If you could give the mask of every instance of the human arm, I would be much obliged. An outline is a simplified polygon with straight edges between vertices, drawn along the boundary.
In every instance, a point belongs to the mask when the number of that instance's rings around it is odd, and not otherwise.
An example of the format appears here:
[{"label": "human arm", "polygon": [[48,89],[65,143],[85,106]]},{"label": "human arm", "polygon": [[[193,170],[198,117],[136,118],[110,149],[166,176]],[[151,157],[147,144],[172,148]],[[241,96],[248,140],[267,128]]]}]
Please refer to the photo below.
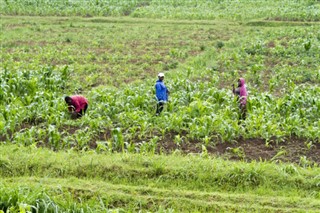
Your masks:
[{"label": "human arm", "polygon": [[75,111],[75,107],[72,105],[68,105],[68,111],[70,112],[74,112]]}]

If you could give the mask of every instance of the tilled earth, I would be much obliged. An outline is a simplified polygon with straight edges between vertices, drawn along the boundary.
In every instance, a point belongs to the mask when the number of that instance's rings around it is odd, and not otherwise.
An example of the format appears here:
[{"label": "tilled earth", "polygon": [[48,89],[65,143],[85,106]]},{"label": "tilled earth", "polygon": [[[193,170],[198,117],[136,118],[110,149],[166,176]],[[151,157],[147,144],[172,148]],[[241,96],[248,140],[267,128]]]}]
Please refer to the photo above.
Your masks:
[{"label": "tilled earth", "polygon": [[[297,163],[303,166],[314,166],[315,164],[320,165],[320,141],[318,140],[313,141],[305,138],[293,137],[281,138],[283,139],[277,141],[274,137],[267,141],[261,138],[246,138],[240,137],[230,142],[226,141],[224,142],[217,140],[211,140],[205,145],[203,141],[195,139],[188,138],[188,134],[185,132],[181,134],[181,138],[183,138],[180,143],[175,143],[175,137],[179,133],[171,132],[166,132],[163,136],[157,132],[145,138],[134,138],[129,141],[134,144],[138,149],[141,144],[149,142],[153,137],[158,137],[155,149],[156,154],[169,154],[177,151],[183,154],[206,154],[220,157],[231,160],[254,161],[292,162],[293,163]],[[93,136],[88,146],[91,149],[97,149],[97,141],[112,141],[112,134],[110,130],[105,130],[97,135]],[[79,127],[66,126],[59,130],[60,131],[71,135],[75,134]],[[52,148],[48,141],[48,138],[44,138],[37,143],[39,147],[48,147]],[[14,136],[9,131],[7,135],[0,135],[0,141],[6,141],[7,136],[11,137]],[[31,124],[26,124],[19,130],[22,131],[31,127]],[[64,146],[64,149],[71,146]]]},{"label": "tilled earth", "polygon": [[[319,165],[320,163],[320,142],[312,142],[308,139],[293,137],[284,139],[280,143],[272,139],[268,141],[260,138],[252,138],[246,139],[241,137],[231,142],[210,142],[206,149],[208,154],[232,160],[257,161],[264,161],[289,162],[298,163],[304,166],[311,166],[315,163]],[[184,143],[178,145],[173,142],[175,140],[165,139],[160,142],[159,147],[162,147],[162,150],[167,150],[167,152],[173,152],[174,150],[179,149],[184,153],[203,153],[202,146],[203,142],[195,141]]]}]

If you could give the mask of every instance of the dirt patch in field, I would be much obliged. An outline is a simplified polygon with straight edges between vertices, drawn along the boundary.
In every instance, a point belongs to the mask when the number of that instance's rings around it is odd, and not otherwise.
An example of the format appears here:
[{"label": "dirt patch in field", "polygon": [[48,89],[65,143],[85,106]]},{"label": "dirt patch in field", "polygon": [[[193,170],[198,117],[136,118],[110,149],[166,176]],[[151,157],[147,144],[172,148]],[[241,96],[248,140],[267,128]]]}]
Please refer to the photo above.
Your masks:
[{"label": "dirt patch in field", "polygon": [[292,162],[297,163],[304,164],[320,163],[320,144],[316,142],[311,142],[310,140],[302,138],[294,137],[284,139],[279,142],[274,138],[267,141],[265,139],[255,138],[246,139],[241,137],[231,142],[221,142],[209,141],[208,145],[205,145],[203,141],[197,140],[186,139],[180,143],[174,142],[174,135],[167,134],[158,142],[157,153],[171,153],[179,149],[183,153],[187,154],[192,153],[202,153],[206,152],[211,155],[218,156],[227,159],[233,160],[256,161]]},{"label": "dirt patch in field", "polygon": [[311,162],[315,162],[320,163],[320,143],[313,143],[311,144],[309,140],[295,137],[292,137],[280,142],[276,142],[276,140],[271,140],[267,142],[263,139],[245,139],[241,138],[237,139],[237,143],[225,143],[217,144],[215,148],[216,154],[222,155],[227,154],[231,159],[240,160],[248,160],[250,161],[255,160],[259,161],[262,160],[266,160],[290,162],[301,163],[304,159],[308,159]]},{"label": "dirt patch in field", "polygon": [[[291,162],[306,165],[306,164],[311,165],[314,163],[320,164],[320,145],[319,141],[311,141],[305,138],[291,137],[279,139],[273,138],[267,140],[260,138],[247,138],[240,137],[232,141],[224,142],[218,139],[214,140],[210,140],[206,145],[204,141],[197,139],[192,139],[188,136],[188,132],[184,131],[178,133],[173,131],[165,133],[163,136],[160,132],[154,132],[145,138],[140,138],[136,137],[129,140],[130,142],[135,144],[138,151],[143,144],[147,143],[152,147],[151,140],[158,136],[156,144],[155,151],[158,154],[169,154],[177,151],[186,154],[208,154],[214,156],[218,156],[228,160],[256,161]],[[95,141],[112,141],[112,135],[110,130],[101,133],[95,137],[90,146],[93,150],[97,146]],[[177,134],[179,138],[177,139]]]},{"label": "dirt patch in field", "polygon": [[[135,150],[139,152],[145,147],[149,147],[150,151],[154,150],[156,154],[169,154],[177,151],[184,154],[206,154],[220,157],[231,160],[252,161],[294,162],[306,167],[315,163],[320,164],[320,145],[319,140],[312,141],[305,138],[294,137],[280,138],[282,139],[272,138],[268,140],[260,138],[246,138],[240,137],[234,140],[222,142],[217,136],[206,142],[203,140],[190,138],[187,131],[176,132],[170,131],[162,135],[159,131],[155,131],[146,137],[140,138],[137,136],[133,138],[128,138],[123,134],[123,140],[125,143],[125,149],[128,149],[127,144],[134,144]],[[120,151],[121,146],[116,145],[117,143],[113,141],[112,131],[109,129],[104,129],[92,135],[91,140],[85,146],[89,149],[96,149],[99,143],[113,143],[112,148],[115,152]],[[64,126],[58,129],[61,135],[75,135],[77,131],[83,127],[69,126]],[[45,147],[52,148],[47,137],[38,140],[38,147]],[[8,141],[7,137],[12,138],[13,134],[8,131],[7,135],[0,134],[0,142]],[[20,132],[31,127],[33,125],[25,123],[18,128]],[[81,149],[84,147],[77,147],[77,144],[70,144],[63,148],[73,147]]]}]

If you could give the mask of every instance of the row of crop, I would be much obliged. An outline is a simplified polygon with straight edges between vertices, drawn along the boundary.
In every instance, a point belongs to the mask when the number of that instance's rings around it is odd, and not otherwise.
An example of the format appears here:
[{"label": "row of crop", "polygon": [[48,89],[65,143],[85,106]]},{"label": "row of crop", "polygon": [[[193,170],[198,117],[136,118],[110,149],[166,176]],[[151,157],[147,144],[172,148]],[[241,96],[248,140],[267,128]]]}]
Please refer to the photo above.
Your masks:
[{"label": "row of crop", "polygon": [[[295,86],[282,97],[275,97],[268,93],[250,93],[248,107],[248,118],[244,122],[245,128],[238,124],[238,106],[230,90],[220,90],[214,86],[214,82],[192,82],[188,80],[172,80],[168,85],[173,92],[162,116],[154,117],[156,101],[155,102],[153,85],[135,85],[133,90],[132,85],[122,90],[106,89],[97,88],[88,93],[89,105],[88,115],[79,120],[70,120],[65,107],[63,96],[64,90],[54,85],[61,84],[59,76],[60,71],[52,71],[55,81],[49,84],[47,80],[42,80],[42,72],[32,72],[33,77],[16,73],[17,77],[10,76],[10,80],[6,79],[7,71],[2,74],[2,98],[0,122],[2,139],[16,143],[45,145],[57,149],[71,147],[75,147],[79,149],[96,147],[97,141],[101,141],[112,150],[120,150],[129,149],[135,152],[142,147],[137,143],[154,141],[153,137],[157,136],[162,140],[170,131],[181,137],[186,137],[186,141],[193,139],[214,143],[222,141],[230,141],[236,139],[241,135],[246,138],[254,138],[258,137],[268,139],[275,137],[280,141],[286,137],[297,136],[315,142],[319,141],[319,114],[320,108],[319,87],[313,86]],[[24,88],[24,93],[14,85]],[[23,85],[31,85],[35,86],[30,88]]]},{"label": "row of crop", "polygon": [[[73,79],[75,82],[85,80],[87,83],[83,89],[101,84],[110,84],[118,86],[125,81],[137,80],[132,77],[141,78],[152,75],[165,69],[166,70],[177,67],[178,63],[185,60],[189,53],[200,52],[199,44],[196,39],[189,37],[193,36],[193,32],[189,31],[178,38],[179,32],[192,28],[192,26],[185,25],[179,26],[180,30],[176,31],[175,24],[170,25],[163,30],[161,25],[154,25],[151,23],[147,23],[130,24],[130,28],[123,23],[103,23],[95,23],[94,20],[80,19],[76,19],[59,21],[56,17],[52,18],[26,17],[21,18],[6,17],[4,21],[4,36],[1,41],[3,50],[1,53],[2,65],[10,69],[38,69],[45,64],[59,67],[67,65],[74,71]],[[182,41],[187,41],[186,46],[180,45]],[[174,39],[167,40],[168,36],[174,36]],[[108,76],[105,78],[101,78],[101,73]]]},{"label": "row of crop", "polygon": [[[160,31],[162,24],[140,24],[127,27],[123,24],[105,23],[87,23],[82,20],[73,22],[67,20],[57,25],[58,19],[49,20],[49,27],[43,19],[29,17],[15,23],[9,18],[5,19],[5,34],[2,41],[3,45],[2,58],[4,66],[11,70],[17,68],[30,70],[39,68],[44,64],[50,64],[58,67],[68,65],[73,72],[74,89],[84,89],[103,84],[118,86],[125,82],[153,76],[158,72],[179,67],[183,62],[191,60],[194,55],[207,52],[208,58],[198,57],[200,59],[188,71],[198,78],[211,78],[212,73],[201,71],[207,68],[214,72],[220,73],[218,82],[230,82],[237,77],[240,72],[244,73],[243,77],[257,88],[261,90],[268,90],[273,93],[279,93],[284,86],[289,86],[292,82],[296,84],[307,83],[315,84],[320,82],[319,67],[318,61],[320,50],[319,26],[298,26],[286,28],[267,28],[245,27],[240,33],[238,27],[233,30],[222,30],[214,26],[200,25],[196,31],[190,26],[171,24]],[[29,30],[34,25],[42,29],[39,33]],[[86,85],[79,85],[78,81],[87,81]],[[238,31],[242,36],[232,36]],[[101,73],[107,76],[101,79]],[[63,42],[69,38],[70,42]],[[130,32],[124,35],[123,31]],[[182,38],[178,39],[179,34]]]},{"label": "row of crop", "polygon": [[212,19],[243,20],[262,18],[266,18],[274,20],[307,21],[320,21],[319,4],[316,0],[300,1],[267,1],[263,0],[257,1],[247,1],[243,0],[239,1],[207,1],[203,0],[199,1],[168,0],[162,1],[141,0],[127,1],[111,1],[101,0],[79,1],[59,1],[37,0],[5,0],[1,9],[4,14],[33,15],[55,15],[66,16],[70,15],[93,16],[120,16],[129,15],[135,17],[158,18],[181,19]]},{"label": "row of crop", "polygon": [[[21,63],[15,63],[12,52],[5,50],[4,67],[0,73],[1,77],[0,104],[1,109],[0,122],[1,139],[18,143],[47,145],[56,149],[67,147],[87,148],[99,145],[100,149],[115,150],[129,149],[133,151],[154,150],[154,144],[170,135],[170,140],[176,139],[176,144],[195,139],[206,144],[237,139],[240,135],[246,137],[261,137],[267,139],[275,137],[281,142],[285,137],[296,136],[315,142],[319,139],[319,101],[318,97],[320,76],[318,63],[319,47],[318,27],[297,27],[276,31],[270,29],[260,30],[249,28],[246,36],[233,38],[228,42],[218,42],[216,47],[205,47],[207,51],[173,73],[168,73],[166,82],[172,93],[163,116],[154,117],[155,106],[154,89],[154,82],[148,79],[140,84],[134,84],[116,90],[106,88],[102,86],[85,93],[90,99],[88,115],[78,121],[70,121],[63,100],[63,95],[80,92],[76,89],[87,85],[74,79],[102,78],[99,69],[93,73],[89,71],[87,76],[68,67],[48,68],[41,68],[39,60],[35,64],[25,63],[28,67],[23,70]],[[245,122],[246,130],[237,124],[238,114],[237,105],[231,93],[230,84],[240,76],[246,79],[249,91],[248,118]],[[48,61],[55,57],[63,57],[76,50],[63,52],[60,56],[56,50],[51,54],[43,50],[37,55],[22,53],[28,58],[42,57],[44,53],[49,55]],[[178,50],[173,49],[169,53],[174,57],[180,54]],[[126,67],[127,74],[132,75],[131,71]],[[15,57],[19,57],[21,52],[17,51]],[[118,75],[118,80],[123,81],[122,76]],[[311,85],[298,85],[307,82]],[[256,38],[249,41],[250,36]],[[119,58],[127,57],[119,54]]]},{"label": "row of crop", "polygon": [[158,1],[146,7],[137,8],[131,15],[135,17],[163,18],[172,19],[186,19],[197,20],[201,19],[242,21],[244,20],[264,18],[273,20],[306,21],[319,21],[320,16],[319,13],[319,4],[314,1],[295,2],[291,1],[281,1],[281,3],[277,1],[269,2],[271,1],[210,1],[189,1],[187,2],[180,0],[178,1]]}]

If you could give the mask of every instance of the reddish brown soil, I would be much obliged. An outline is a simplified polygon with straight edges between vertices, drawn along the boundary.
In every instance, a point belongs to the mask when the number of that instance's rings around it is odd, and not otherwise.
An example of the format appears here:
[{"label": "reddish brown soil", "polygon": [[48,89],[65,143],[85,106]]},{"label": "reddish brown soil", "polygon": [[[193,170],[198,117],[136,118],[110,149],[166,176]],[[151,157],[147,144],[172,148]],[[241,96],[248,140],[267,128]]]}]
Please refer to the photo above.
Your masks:
[{"label": "reddish brown soil", "polygon": [[[278,142],[274,137],[267,141],[261,138],[251,138],[247,139],[240,137],[230,142],[224,142],[211,140],[205,147],[209,155],[218,156],[227,159],[233,160],[256,161],[292,162],[300,164],[303,159],[307,159],[311,163],[315,163],[320,164],[320,145],[319,141],[314,141],[309,149],[307,145],[310,141],[310,140],[304,138],[292,137],[285,138]],[[204,141],[188,138],[186,131],[179,134],[183,138],[180,144],[175,143],[175,137],[179,133],[169,132],[162,136],[159,132],[154,132],[154,136],[150,136],[142,139],[136,138],[129,140],[137,145],[144,141],[147,142],[155,136],[159,137],[156,149],[156,153],[170,154],[178,150],[184,154],[197,153],[199,154],[203,152],[202,147]],[[110,140],[112,136],[110,130],[108,130],[95,138],[99,140]],[[91,149],[96,147],[94,140],[91,144]]]},{"label": "reddish brown soil", "polygon": [[[253,161],[266,161],[283,162],[304,163],[308,162],[310,165],[314,163],[320,164],[320,141],[313,141],[311,145],[309,140],[304,138],[292,137],[285,138],[278,142],[274,139],[276,138],[270,139],[267,143],[265,139],[257,138],[252,138],[246,139],[241,137],[229,142],[223,142],[219,140],[210,140],[206,146],[203,141],[189,138],[187,132],[175,133],[177,132],[168,132],[162,135],[158,132],[155,132],[144,138],[132,138],[128,140],[132,143],[135,143],[137,148],[139,148],[139,144],[150,141],[153,137],[158,137],[159,139],[156,146],[156,154],[169,154],[178,150],[184,154],[199,154],[204,152],[203,145],[205,145],[206,152],[210,155],[232,160]],[[94,135],[88,146],[89,148],[94,149],[97,147],[97,141],[112,141],[112,130],[106,129]],[[59,129],[63,134],[75,134],[79,127],[71,126],[64,126]],[[47,138],[40,141],[38,146],[45,147],[49,147],[48,140]],[[175,138],[178,134],[182,137],[182,142],[178,144],[175,142]],[[31,128],[31,124],[24,124],[19,131],[23,131],[23,129]],[[6,136],[4,135],[0,135],[0,141],[6,141]],[[9,131],[8,134],[11,138],[12,135]]]},{"label": "reddish brown soil", "polygon": [[[271,140],[267,144],[265,139],[257,138],[244,139],[240,137],[231,142],[218,142],[210,141],[206,147],[208,154],[233,160],[256,161],[263,161],[290,162],[299,163],[304,157],[311,162],[320,163],[320,143],[313,143],[310,149],[307,145],[308,139],[294,137],[286,139],[282,142],[277,143],[275,140]],[[178,145],[174,143],[174,138],[166,136],[158,143],[158,151],[163,151],[164,149],[167,154],[177,149],[181,150],[184,154],[193,153],[201,153],[203,141],[191,140]]]}]

